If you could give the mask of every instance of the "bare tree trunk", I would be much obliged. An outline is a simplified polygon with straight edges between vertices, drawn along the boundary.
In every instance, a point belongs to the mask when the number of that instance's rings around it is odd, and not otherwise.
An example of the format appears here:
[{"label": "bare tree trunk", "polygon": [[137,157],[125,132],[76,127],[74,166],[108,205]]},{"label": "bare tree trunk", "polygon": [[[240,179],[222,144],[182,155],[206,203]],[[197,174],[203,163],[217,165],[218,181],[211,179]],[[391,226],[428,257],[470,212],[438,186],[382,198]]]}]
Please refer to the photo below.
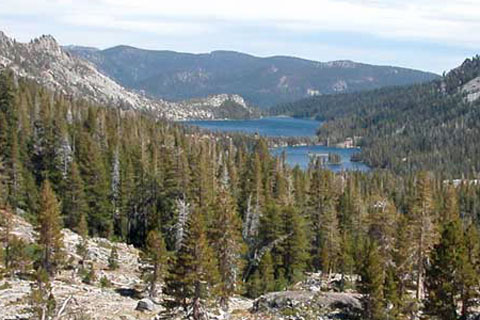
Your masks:
[{"label": "bare tree trunk", "polygon": [[57,314],[55,318],[55,320],[59,320],[67,305],[72,298],[71,294],[64,302],[62,305],[62,306]]},{"label": "bare tree trunk", "polygon": [[156,283],[158,275],[158,265],[156,262],[154,266],[154,271],[152,277],[150,289],[150,297],[153,298],[156,296]]},{"label": "bare tree trunk", "polygon": [[418,263],[417,279],[416,298],[420,301],[422,297],[423,277],[423,230],[420,236],[419,242]]},{"label": "bare tree trunk", "polygon": [[193,319],[195,320],[199,320],[201,319],[201,315],[200,296],[201,292],[200,283],[198,280],[195,284],[195,290],[193,302]]}]

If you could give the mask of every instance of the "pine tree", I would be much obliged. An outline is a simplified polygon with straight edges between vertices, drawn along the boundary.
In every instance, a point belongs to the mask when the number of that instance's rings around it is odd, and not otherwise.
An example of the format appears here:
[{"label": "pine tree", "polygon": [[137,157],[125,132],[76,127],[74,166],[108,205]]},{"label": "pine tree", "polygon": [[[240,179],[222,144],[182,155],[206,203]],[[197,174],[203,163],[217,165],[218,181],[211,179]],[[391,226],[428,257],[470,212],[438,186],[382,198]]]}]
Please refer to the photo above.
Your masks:
[{"label": "pine tree", "polygon": [[442,218],[443,222],[447,222],[458,217],[459,208],[458,205],[458,201],[455,188],[452,186],[448,186],[446,195],[445,199],[445,203],[443,212],[443,216]]},{"label": "pine tree", "polygon": [[384,295],[384,288],[383,267],[380,254],[379,249],[375,242],[371,242],[366,245],[365,252],[365,257],[361,273],[361,281],[360,292],[364,294],[363,304],[364,318],[370,320],[385,320]]},{"label": "pine tree", "polygon": [[320,238],[321,240],[319,256],[323,272],[329,274],[335,271],[340,253],[340,240],[339,227],[337,213],[331,200],[327,200],[320,218]]},{"label": "pine tree", "polygon": [[261,283],[260,287],[260,291],[262,294],[273,291],[275,286],[274,267],[272,256],[268,251],[262,258],[259,264],[258,269],[260,276],[259,282]]},{"label": "pine tree", "polygon": [[243,250],[242,245],[242,241],[240,231],[241,227],[241,223],[237,214],[235,202],[230,193],[229,188],[229,178],[225,167],[222,179],[220,189],[217,196],[214,216],[213,245],[217,258],[220,277],[220,282],[218,286],[218,293],[220,300],[220,305],[224,308],[228,308],[228,300],[237,288],[238,280],[238,275],[241,269],[240,261],[240,257]]},{"label": "pine tree", "polygon": [[279,246],[281,247],[283,252],[282,263],[286,279],[291,283],[297,282],[303,278],[303,273],[307,266],[309,246],[305,231],[305,223],[303,218],[295,208],[291,206],[284,208],[282,214],[283,218],[282,220],[284,229],[283,233],[286,238]]},{"label": "pine tree", "polygon": [[264,214],[260,218],[260,224],[258,232],[258,243],[254,243],[250,261],[246,271],[246,280],[250,276],[249,272],[253,272],[263,256],[258,257],[261,252],[265,253],[270,252],[273,261],[275,272],[281,263],[281,253],[279,244],[284,241],[280,241],[284,236],[282,219],[280,209],[275,203],[271,203],[266,206]]},{"label": "pine tree", "polygon": [[395,270],[393,267],[389,267],[386,272],[384,287],[384,295],[386,306],[387,319],[395,320],[395,319],[399,318],[400,311],[402,306],[401,302],[401,298],[399,295],[399,291],[397,285],[398,280],[395,274]]},{"label": "pine tree", "polygon": [[[349,285],[352,285],[351,277],[354,273],[355,262],[354,251],[354,245],[351,237],[348,233],[344,231],[341,237],[341,247],[339,260],[340,266],[340,270],[342,275],[340,288],[342,292],[345,288],[346,283],[347,285],[347,280]],[[346,280],[346,275],[351,276]]]},{"label": "pine tree", "polygon": [[118,259],[118,253],[117,249],[115,245],[113,245],[108,259],[108,265],[110,270],[115,270],[119,268]]},{"label": "pine tree", "polygon": [[382,260],[385,265],[392,265],[392,248],[395,246],[397,215],[396,209],[388,199],[382,196],[374,196],[372,199],[372,203],[369,210],[369,215],[367,221],[369,238],[374,240],[379,247]]},{"label": "pine tree", "polygon": [[147,276],[147,280],[149,284],[149,294],[151,297],[155,297],[157,292],[157,283],[166,277],[168,258],[168,254],[163,237],[159,232],[150,231],[147,237],[146,244],[146,248],[142,260],[150,265],[149,272]]},{"label": "pine tree", "polygon": [[82,260],[81,259],[82,268],[84,268],[84,265],[87,258],[88,252],[88,228],[86,220],[86,215],[84,212],[80,217],[75,231],[76,231],[81,238],[80,242],[77,246],[77,254],[79,254]]},{"label": "pine tree", "polygon": [[12,258],[11,247],[12,237],[11,232],[13,227],[12,214],[5,210],[0,209],[0,226],[3,228],[1,236],[2,243],[4,250],[3,255],[3,259],[4,265],[7,270],[10,268]]},{"label": "pine tree", "polygon": [[[6,208],[7,204],[7,188],[6,183],[5,168],[2,160],[2,156],[0,156],[0,210]],[[0,152],[1,154],[1,149]]]},{"label": "pine tree", "polygon": [[97,277],[93,263],[90,263],[87,270],[83,270],[84,274],[82,281],[84,283],[92,285],[97,281]]},{"label": "pine tree", "polygon": [[411,230],[412,226],[409,225],[410,221],[405,215],[400,215],[397,222],[397,226],[395,234],[395,243],[392,252],[392,258],[394,271],[396,282],[398,301],[399,305],[397,307],[401,313],[404,307],[408,301],[407,286],[412,275],[413,263],[412,259],[415,255],[415,249],[411,244]]},{"label": "pine tree", "polygon": [[[109,193],[109,187],[105,165],[102,158],[100,150],[97,144],[93,141],[92,137],[83,131],[75,143],[79,170],[84,183],[85,194],[88,207],[88,216],[90,235],[98,235],[106,237],[110,236],[113,227],[112,226],[110,204],[108,197]],[[94,126],[91,122],[89,125]]]},{"label": "pine tree", "polygon": [[84,223],[79,220],[84,219],[88,211],[88,207],[84,191],[84,184],[79,172],[78,167],[74,160],[70,165],[68,178],[66,186],[65,196],[63,202],[63,212],[66,217],[65,220],[65,226],[74,230],[78,230],[79,224]]},{"label": "pine tree", "polygon": [[308,208],[312,239],[311,248],[312,265],[317,270],[321,269],[325,273],[329,274],[335,269],[340,251],[340,244],[339,223],[335,204],[336,198],[333,192],[333,174],[327,170],[315,169],[312,173],[311,184],[309,193]]},{"label": "pine tree", "polygon": [[464,237],[465,252],[462,256],[462,259],[460,273],[460,279],[461,287],[460,287],[462,307],[461,315],[465,318],[470,312],[472,307],[475,306],[480,295],[478,290],[480,286],[480,279],[479,275],[480,271],[480,237],[477,226],[472,223],[466,229]]},{"label": "pine tree", "polygon": [[8,202],[13,209],[20,208],[26,208],[24,201],[24,189],[23,172],[23,168],[21,164],[17,132],[15,131],[10,134],[10,144],[8,168],[7,170],[8,174],[7,182],[8,186]]},{"label": "pine tree", "polygon": [[28,271],[31,267],[31,257],[28,251],[28,245],[26,241],[16,236],[11,236],[8,253],[9,269],[6,269],[12,273],[17,272],[24,272]]},{"label": "pine tree", "polygon": [[428,255],[431,250],[436,238],[436,227],[434,223],[433,210],[433,201],[431,179],[427,172],[422,172],[417,176],[416,191],[416,197],[412,211],[411,223],[413,227],[413,239],[416,251],[416,263],[417,281],[416,296],[419,301],[423,296],[423,278],[425,270],[425,266]]},{"label": "pine tree", "polygon": [[30,301],[31,309],[36,319],[50,319],[53,315],[56,307],[56,303],[55,299],[53,295],[52,287],[49,279],[48,274],[44,269],[40,268],[36,273],[36,282],[31,286]]},{"label": "pine tree", "polygon": [[427,296],[425,306],[425,311],[429,314],[443,320],[454,320],[458,319],[457,309],[458,299],[461,289],[461,279],[459,279],[459,275],[462,268],[463,257],[465,254],[465,248],[463,238],[462,226],[459,220],[456,219],[449,222],[444,226],[439,243],[434,248],[432,254],[432,261],[426,273],[426,286]]},{"label": "pine tree", "polygon": [[246,285],[246,296],[250,298],[254,299],[261,295],[263,291],[262,286],[262,282],[259,270],[255,270],[251,276],[250,277]]},{"label": "pine tree", "polygon": [[42,249],[41,263],[43,267],[50,276],[52,276],[62,260],[63,236],[61,232],[61,227],[60,206],[52,189],[48,180],[43,183],[41,198],[41,208],[38,217],[38,224],[37,231],[39,232],[38,243]]},{"label": "pine tree", "polygon": [[31,263],[31,259],[27,251],[27,243],[22,239],[13,234],[13,215],[6,210],[0,209],[0,226],[3,229],[0,238],[2,242],[0,246],[2,249],[2,258],[5,269],[8,273],[13,274],[18,271],[23,272],[27,271]]},{"label": "pine tree", "polygon": [[193,309],[193,318],[197,320],[201,318],[202,310],[202,299],[206,298],[212,291],[217,283],[218,275],[217,264],[214,253],[207,240],[205,224],[205,217],[201,211],[197,211],[192,213],[189,217],[186,233],[187,235],[176,257],[175,262],[171,264],[166,281],[165,293],[173,297],[174,301],[166,301],[166,306],[169,308],[177,306],[182,306],[186,309],[190,304]]}]

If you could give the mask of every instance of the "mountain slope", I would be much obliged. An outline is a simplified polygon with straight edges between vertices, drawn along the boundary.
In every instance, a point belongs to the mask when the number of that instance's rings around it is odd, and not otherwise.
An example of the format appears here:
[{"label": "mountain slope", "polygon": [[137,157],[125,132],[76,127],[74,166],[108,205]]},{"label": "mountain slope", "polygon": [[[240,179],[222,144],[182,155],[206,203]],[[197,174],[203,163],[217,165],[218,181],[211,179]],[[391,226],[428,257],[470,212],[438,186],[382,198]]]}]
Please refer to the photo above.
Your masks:
[{"label": "mountain slope", "polygon": [[348,137],[360,136],[362,150],[359,157],[373,167],[388,168],[402,173],[423,169],[435,169],[449,175],[477,174],[480,169],[480,148],[478,141],[480,130],[480,57],[468,59],[459,67],[451,71],[441,79],[418,85],[386,88],[365,92],[317,97],[275,107],[270,111],[274,114],[287,114],[299,117],[314,117],[325,122],[318,133],[325,142],[334,143],[342,141]]},{"label": "mountain slope", "polygon": [[347,61],[337,61],[324,63],[296,58],[279,56],[262,58],[231,51],[216,51],[206,54],[193,54],[163,51],[144,50],[126,46],[119,46],[103,50],[81,47],[71,46],[66,48],[69,52],[87,59],[97,65],[100,70],[128,88],[144,91],[153,96],[175,100],[220,93],[239,94],[252,104],[265,107],[314,95],[362,90],[394,85],[403,85],[427,81],[436,78],[434,74],[397,67],[368,65]]},{"label": "mountain slope", "polygon": [[60,47],[53,37],[45,36],[35,39],[28,43],[19,43],[0,32],[0,69],[7,68],[12,69],[18,76],[29,78],[50,89],[78,98],[86,99],[96,103],[106,104],[128,109],[142,110],[152,112],[158,116],[174,120],[193,119],[204,119],[233,117],[248,117],[255,113],[253,109],[247,106],[243,99],[239,96],[222,94],[201,99],[177,102],[171,102],[159,99],[152,99],[133,91],[128,90],[97,70],[95,65],[83,59],[74,56]]}]

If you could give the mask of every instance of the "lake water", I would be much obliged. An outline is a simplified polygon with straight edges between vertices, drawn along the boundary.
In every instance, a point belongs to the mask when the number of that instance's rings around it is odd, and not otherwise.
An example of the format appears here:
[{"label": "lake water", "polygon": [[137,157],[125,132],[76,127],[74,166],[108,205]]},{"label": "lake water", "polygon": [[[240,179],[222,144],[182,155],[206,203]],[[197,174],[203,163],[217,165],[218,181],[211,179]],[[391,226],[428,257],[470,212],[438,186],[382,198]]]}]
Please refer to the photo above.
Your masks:
[{"label": "lake water", "polygon": [[[243,132],[253,134],[257,133],[263,136],[278,137],[314,137],[321,122],[313,120],[298,119],[286,117],[266,117],[266,118],[247,120],[213,120],[189,121],[186,123],[213,131],[230,132]],[[334,165],[327,165],[327,167],[334,171],[349,170],[358,170],[365,171],[369,169],[365,164],[357,162],[350,161],[351,156],[359,150],[357,149],[350,149],[330,147],[313,145],[314,146],[305,146],[283,147],[275,148],[271,150],[274,155],[280,155],[285,149],[287,156],[287,161],[292,167],[298,165],[303,168],[307,168],[310,160],[309,153],[338,153],[341,157],[341,163]]]},{"label": "lake water", "polygon": [[313,120],[298,119],[287,117],[265,117],[265,118],[249,120],[210,120],[188,121],[188,123],[194,125],[214,131],[232,132],[243,132],[253,134],[257,133],[263,136],[305,137],[314,136],[321,122]]}]

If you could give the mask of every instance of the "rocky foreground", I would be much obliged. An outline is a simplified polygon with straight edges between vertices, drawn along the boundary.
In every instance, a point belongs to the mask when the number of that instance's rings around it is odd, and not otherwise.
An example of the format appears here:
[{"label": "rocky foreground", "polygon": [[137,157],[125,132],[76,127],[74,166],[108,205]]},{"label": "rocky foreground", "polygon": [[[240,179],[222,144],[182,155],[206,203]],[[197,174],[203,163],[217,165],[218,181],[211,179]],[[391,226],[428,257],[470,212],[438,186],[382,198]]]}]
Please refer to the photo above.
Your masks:
[{"label": "rocky foreground", "polygon": [[[56,277],[52,284],[56,305],[56,319],[188,319],[188,314],[181,310],[166,313],[161,303],[163,299],[160,295],[156,301],[147,298],[146,287],[141,277],[142,266],[139,257],[140,251],[129,245],[111,242],[102,238],[89,238],[88,243],[88,264],[92,264],[96,272],[96,280],[91,284],[84,283],[78,273],[81,257],[74,253],[81,240],[80,236],[65,228],[63,232],[68,264]],[[325,291],[330,286],[317,274],[311,274],[305,281],[297,284],[287,291],[268,293],[255,300],[237,296],[232,298],[227,311],[220,309],[214,301],[210,303],[207,311],[209,319],[332,319],[356,319],[360,309],[360,295],[352,292],[344,293]],[[29,307],[29,298],[33,282],[27,274],[17,274],[0,281],[0,319],[33,319]],[[30,243],[34,241],[35,233],[32,225],[17,216],[14,220],[13,234]],[[115,270],[110,270],[108,261],[113,244],[117,247],[119,268]]]}]

